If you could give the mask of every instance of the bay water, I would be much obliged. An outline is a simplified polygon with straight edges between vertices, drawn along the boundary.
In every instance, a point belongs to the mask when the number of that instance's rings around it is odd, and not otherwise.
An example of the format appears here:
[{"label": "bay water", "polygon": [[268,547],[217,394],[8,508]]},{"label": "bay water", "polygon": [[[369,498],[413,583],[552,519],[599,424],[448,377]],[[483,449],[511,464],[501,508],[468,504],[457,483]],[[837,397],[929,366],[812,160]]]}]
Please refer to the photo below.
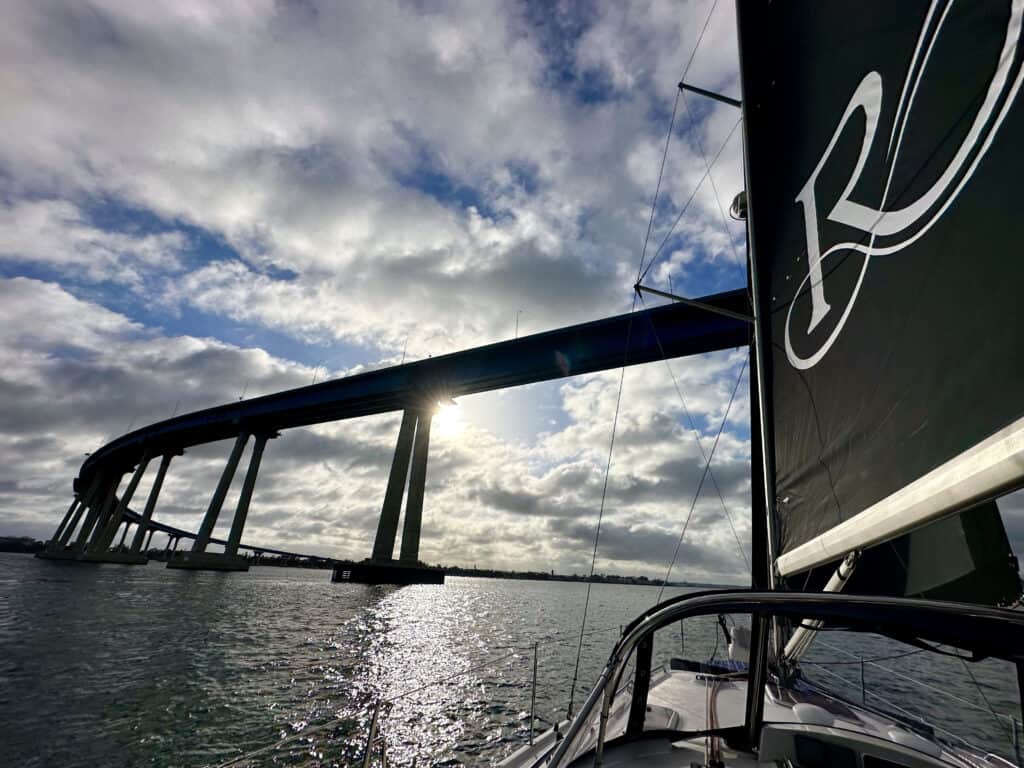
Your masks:
[{"label": "bay water", "polygon": [[[329,571],[260,567],[243,574],[172,571],[155,562],[143,567],[50,562],[24,555],[0,554],[0,764],[15,766],[154,766],[261,765],[352,765],[363,755],[370,718],[377,709],[390,765],[491,765],[528,741],[535,652],[537,729],[566,716],[579,647],[576,707],[598,675],[623,625],[657,601],[657,587],[593,584],[581,649],[580,629],[587,586],[582,583],[449,577],[446,585],[398,587],[332,584]],[[1017,700],[1012,672],[978,665],[966,673],[957,661],[938,671],[938,694],[912,683],[926,672],[934,687],[936,673],[922,655],[861,666],[854,658],[891,653],[892,647],[831,636],[813,649],[820,667],[807,666],[808,675],[852,698],[942,723],[978,743],[1013,759],[1011,719]],[[694,655],[720,653],[714,628],[679,636],[680,648]],[[664,598],[686,591],[669,588]],[[863,667],[867,693],[859,687]]]}]

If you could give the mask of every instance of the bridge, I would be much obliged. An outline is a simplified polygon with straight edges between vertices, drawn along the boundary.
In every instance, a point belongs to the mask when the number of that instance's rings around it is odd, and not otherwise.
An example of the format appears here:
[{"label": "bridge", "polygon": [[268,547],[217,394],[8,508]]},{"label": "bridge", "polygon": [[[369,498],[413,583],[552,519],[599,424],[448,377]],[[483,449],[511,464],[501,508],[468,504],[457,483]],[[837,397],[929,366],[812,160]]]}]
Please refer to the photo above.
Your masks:
[{"label": "bridge", "polygon": [[[40,557],[73,561],[145,564],[154,532],[168,534],[168,567],[189,569],[248,570],[249,560],[239,551],[311,557],[242,543],[242,537],[262,458],[268,442],[287,429],[395,411],[403,411],[370,563],[399,570],[418,567],[431,418],[438,404],[465,395],[655,361],[748,345],[750,339],[749,302],[745,290],[710,295],[694,302],[675,303],[382,369],[181,415],[133,431],[110,442],[88,456],[73,483],[73,500]],[[163,483],[174,458],[193,446],[228,439],[235,441],[197,532],[192,533],[158,522],[154,516]],[[227,540],[213,539],[213,532],[248,441],[252,440],[249,462]],[[158,469],[142,513],[130,508],[134,494],[150,463],[159,460]],[[399,558],[393,557],[404,500],[405,509]],[[189,540],[192,547],[178,552],[179,540]],[[207,551],[211,544],[223,546],[223,552]],[[129,545],[126,536],[135,529]]]}]

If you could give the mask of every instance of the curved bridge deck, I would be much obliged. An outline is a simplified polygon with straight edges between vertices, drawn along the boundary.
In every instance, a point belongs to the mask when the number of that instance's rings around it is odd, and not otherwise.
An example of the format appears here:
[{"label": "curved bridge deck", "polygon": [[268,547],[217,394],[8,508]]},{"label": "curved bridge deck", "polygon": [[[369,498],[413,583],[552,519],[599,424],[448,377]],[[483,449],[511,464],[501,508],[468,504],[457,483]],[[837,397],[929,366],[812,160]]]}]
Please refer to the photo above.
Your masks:
[{"label": "curved bridge deck", "polygon": [[[453,397],[747,345],[750,339],[749,302],[745,289],[701,298],[699,304],[675,303],[298,388],[190,413],[143,427],[111,441],[87,458],[74,482],[75,498],[46,551],[62,559],[103,560],[122,524],[121,549],[130,526],[138,526],[130,551],[140,557],[143,534],[161,530],[171,538],[194,538],[191,553],[183,553],[176,567],[215,568],[217,555],[205,551],[209,543],[223,543],[211,536],[242,453],[251,437],[256,439],[222,563],[247,567],[237,555],[238,548],[292,555],[265,547],[251,547],[239,541],[266,441],[285,429],[400,410],[404,412],[373,554],[377,562],[391,562],[403,499],[407,497],[401,562],[417,563],[431,416],[436,403]],[[170,460],[188,447],[235,437],[235,444],[197,534],[190,534],[154,521],[153,510]],[[160,468],[144,512],[138,515],[128,505],[150,459],[161,456]],[[127,473],[133,474],[124,491],[118,489]]]}]

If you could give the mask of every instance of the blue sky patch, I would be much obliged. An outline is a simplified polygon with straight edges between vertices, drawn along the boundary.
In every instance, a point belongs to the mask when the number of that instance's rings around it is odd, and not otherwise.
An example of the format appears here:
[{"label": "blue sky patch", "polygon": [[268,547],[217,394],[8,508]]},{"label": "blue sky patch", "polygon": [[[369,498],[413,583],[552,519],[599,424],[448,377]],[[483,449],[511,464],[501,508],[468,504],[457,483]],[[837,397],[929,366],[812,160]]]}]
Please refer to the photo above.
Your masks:
[{"label": "blue sky patch", "polygon": [[394,179],[404,187],[416,190],[431,197],[446,207],[467,210],[472,206],[484,217],[494,220],[508,214],[493,208],[481,191],[461,181],[446,170],[443,160],[424,142],[407,131],[402,131],[404,139],[415,147],[415,162],[410,168],[395,170],[393,174]]}]

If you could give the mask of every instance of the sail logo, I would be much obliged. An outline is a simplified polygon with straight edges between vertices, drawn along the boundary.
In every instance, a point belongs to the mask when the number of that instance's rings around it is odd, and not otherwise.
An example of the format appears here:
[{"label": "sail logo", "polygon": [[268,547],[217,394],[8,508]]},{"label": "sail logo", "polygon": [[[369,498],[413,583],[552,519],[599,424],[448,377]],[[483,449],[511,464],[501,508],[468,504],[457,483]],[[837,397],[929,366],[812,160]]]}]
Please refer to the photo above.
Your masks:
[{"label": "sail logo", "polygon": [[[940,0],[934,0],[928,11],[905,78],[886,150],[886,179],[877,208],[852,199],[878,135],[884,88],[882,76],[876,71],[868,72],[856,87],[822,156],[794,201],[802,211],[805,228],[807,272],[791,300],[785,324],[785,350],[790,364],[802,371],[813,367],[824,357],[840,335],[852,310],[873,257],[895,254],[917,241],[944,215],[976,171],[1015,100],[1024,78],[1018,50],[1020,46],[1024,0],[1012,0],[1005,35],[994,69],[974,118],[947,166],[933,180],[931,184],[912,201],[889,205],[896,164],[903,146],[908,120],[937,42],[956,0],[951,1],[939,12]],[[820,212],[816,193],[819,180],[849,121],[863,112],[864,130],[857,158],[845,186],[832,208],[826,213],[826,220],[851,227],[863,234],[857,241],[840,242],[823,249],[819,232]],[[830,303],[827,276],[837,254],[859,253],[863,260],[852,289],[843,303]],[[794,311],[798,298],[809,294],[810,315],[806,330],[793,331]],[[813,332],[823,340],[810,344]],[[794,335],[801,344],[794,348]]]}]

